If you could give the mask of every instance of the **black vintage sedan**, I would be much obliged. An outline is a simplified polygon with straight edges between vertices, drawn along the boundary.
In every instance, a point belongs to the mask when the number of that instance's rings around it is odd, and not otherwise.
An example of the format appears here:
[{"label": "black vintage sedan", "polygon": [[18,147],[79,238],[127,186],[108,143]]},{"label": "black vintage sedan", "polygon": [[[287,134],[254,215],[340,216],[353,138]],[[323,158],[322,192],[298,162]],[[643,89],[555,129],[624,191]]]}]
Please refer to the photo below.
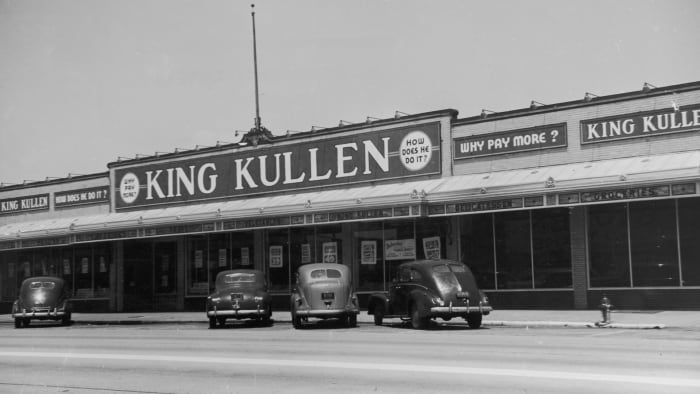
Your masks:
[{"label": "black vintage sedan", "polygon": [[43,277],[33,277],[23,280],[20,290],[19,297],[14,303],[12,309],[12,316],[15,321],[15,328],[28,327],[32,319],[61,321],[62,325],[70,325],[72,312],[68,287],[63,279],[55,277],[41,276]]},{"label": "black vintage sedan", "polygon": [[358,300],[353,290],[349,268],[345,265],[332,263],[314,263],[300,266],[297,273],[297,283],[290,300],[291,315],[294,328],[301,328],[304,322],[308,322],[310,318],[323,319],[338,319],[350,327],[355,327],[357,323],[357,316],[359,312]]},{"label": "black vintage sedan", "polygon": [[221,271],[216,278],[215,291],[206,299],[206,313],[209,320],[209,328],[224,326],[228,318],[241,319],[253,319],[265,324],[271,324],[271,299],[268,293],[268,287],[263,271],[248,269]]},{"label": "black vintage sedan", "polygon": [[475,279],[468,267],[460,262],[448,260],[425,260],[404,263],[399,266],[396,278],[388,293],[379,293],[371,295],[368,305],[368,313],[374,316],[375,325],[381,325],[384,318],[401,318],[410,321],[414,329],[426,329],[431,319],[440,318],[446,321],[456,317],[463,317],[471,328],[480,328],[482,321],[482,317],[489,314],[492,310],[487,297],[477,286]]}]

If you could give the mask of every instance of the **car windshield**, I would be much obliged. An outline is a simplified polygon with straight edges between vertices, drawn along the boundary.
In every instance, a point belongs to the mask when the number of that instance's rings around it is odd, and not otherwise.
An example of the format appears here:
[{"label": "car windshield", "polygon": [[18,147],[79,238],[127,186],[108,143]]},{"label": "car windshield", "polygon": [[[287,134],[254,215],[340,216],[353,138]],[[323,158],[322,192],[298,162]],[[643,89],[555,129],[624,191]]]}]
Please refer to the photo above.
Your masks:
[{"label": "car windshield", "polygon": [[256,279],[255,274],[251,273],[231,273],[233,274],[228,274],[224,276],[223,281],[226,284],[251,283],[254,283]]},{"label": "car windshield", "polygon": [[312,271],[311,270],[310,276],[311,278],[316,279],[324,279],[328,278],[330,279],[341,278],[341,275],[342,276],[340,271],[335,269],[317,269]]},{"label": "car windshield", "polygon": [[29,286],[30,289],[42,289],[40,288],[49,289],[53,289],[55,288],[55,284],[54,282],[44,281],[45,282],[38,281],[34,281],[36,282],[31,282]]}]

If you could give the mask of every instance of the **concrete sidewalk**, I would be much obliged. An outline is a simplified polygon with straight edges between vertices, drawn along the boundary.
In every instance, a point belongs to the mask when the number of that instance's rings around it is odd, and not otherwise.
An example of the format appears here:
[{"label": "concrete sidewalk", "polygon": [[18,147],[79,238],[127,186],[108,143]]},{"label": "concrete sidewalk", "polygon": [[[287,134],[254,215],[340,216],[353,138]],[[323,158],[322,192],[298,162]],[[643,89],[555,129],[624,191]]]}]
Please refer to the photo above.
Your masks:
[{"label": "concrete sidewalk", "polygon": [[[596,310],[497,310],[484,317],[483,326],[492,327],[547,327],[598,328],[596,322],[601,321],[601,313]],[[700,330],[700,311],[613,311],[610,323],[602,327],[609,328],[632,329],[653,329],[672,328],[677,329]],[[205,312],[143,312],[141,313],[73,313],[74,324],[88,325],[170,324],[199,323],[207,323]],[[273,321],[291,323],[291,316],[288,311],[273,312]],[[373,317],[363,310],[358,317],[358,323],[373,323]],[[0,324],[13,324],[12,315],[0,315]],[[461,319],[451,320],[460,324],[467,324]],[[387,319],[386,322],[398,322],[398,319]]]}]

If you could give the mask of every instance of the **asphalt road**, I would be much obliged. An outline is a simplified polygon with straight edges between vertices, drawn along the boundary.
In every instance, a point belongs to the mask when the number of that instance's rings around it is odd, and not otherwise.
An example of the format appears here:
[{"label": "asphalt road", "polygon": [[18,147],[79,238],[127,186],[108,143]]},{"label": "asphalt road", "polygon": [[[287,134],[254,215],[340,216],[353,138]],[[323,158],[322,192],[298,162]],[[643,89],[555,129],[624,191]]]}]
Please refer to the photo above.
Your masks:
[{"label": "asphalt road", "polygon": [[326,324],[296,330],[288,323],[279,323],[269,327],[256,327],[245,324],[230,324],[222,329],[209,330],[206,324],[165,324],[122,326],[75,324],[69,327],[37,323],[26,329],[15,329],[10,325],[0,325],[0,392],[17,393],[311,393],[458,393],[472,392],[483,393],[593,392],[602,393],[700,393],[700,333],[696,331],[670,330],[485,328],[471,331],[462,322],[439,325],[428,331],[416,331],[398,323],[379,327],[364,323],[355,329]]}]

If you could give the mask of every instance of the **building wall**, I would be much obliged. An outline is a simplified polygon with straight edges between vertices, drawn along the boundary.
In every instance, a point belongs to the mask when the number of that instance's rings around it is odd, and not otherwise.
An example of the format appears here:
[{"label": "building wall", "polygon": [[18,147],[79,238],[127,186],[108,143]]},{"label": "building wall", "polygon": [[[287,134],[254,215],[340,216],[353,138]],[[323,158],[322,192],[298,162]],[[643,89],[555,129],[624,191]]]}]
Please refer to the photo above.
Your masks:
[{"label": "building wall", "polygon": [[617,115],[671,108],[674,101],[681,109],[688,105],[700,103],[700,90],[692,91],[604,104],[597,104],[594,98],[587,106],[570,109],[543,112],[537,109],[532,110],[533,114],[492,121],[487,117],[484,121],[467,124],[457,124],[453,130],[453,136],[457,138],[532,127],[566,122],[568,148],[557,148],[534,151],[455,160],[455,174],[459,175],[565,164],[629,157],[653,155],[698,149],[700,145],[700,132],[683,132],[672,134],[597,143],[581,145],[580,121]]}]

